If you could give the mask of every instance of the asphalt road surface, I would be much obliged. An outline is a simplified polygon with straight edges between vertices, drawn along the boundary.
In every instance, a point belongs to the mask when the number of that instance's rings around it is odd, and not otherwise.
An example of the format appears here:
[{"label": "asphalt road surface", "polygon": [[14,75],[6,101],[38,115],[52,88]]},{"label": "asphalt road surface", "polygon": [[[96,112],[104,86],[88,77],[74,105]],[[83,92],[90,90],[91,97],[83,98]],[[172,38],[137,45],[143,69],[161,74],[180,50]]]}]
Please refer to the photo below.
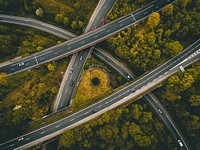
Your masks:
[{"label": "asphalt road surface", "polygon": [[[22,136],[7,142],[0,145],[0,149],[5,149],[3,150],[12,149],[24,149],[58,135],[68,128],[71,128],[79,124],[87,121],[97,116],[102,114],[107,111],[120,105],[130,99],[135,98],[148,91],[157,84],[164,80],[174,73],[180,70],[179,67],[181,65],[187,65],[199,59],[200,53],[200,39],[178,55],[162,65],[158,67],[149,73],[135,81],[129,85],[113,94],[94,104],[70,116],[58,121],[44,127]],[[181,140],[183,143],[182,149],[191,149],[188,145]],[[22,138],[23,136],[23,140],[21,140]]]},{"label": "asphalt road surface", "polygon": [[[26,70],[38,65],[51,61],[55,60],[60,59],[69,55],[77,52],[89,47],[102,41],[116,34],[122,30],[143,19],[147,17],[153,12],[158,11],[161,9],[166,5],[175,1],[176,0],[160,1],[158,0],[138,10],[128,14],[112,22],[94,30],[75,38],[61,44],[48,49],[41,52],[36,53],[30,56],[16,62],[3,66],[0,67],[0,72],[4,72],[9,74],[13,74],[21,71]],[[1,22],[3,22],[5,18],[2,18]]]},{"label": "asphalt road surface", "polygon": [[[71,102],[76,90],[79,83],[79,80],[85,64],[87,60],[90,56],[91,50],[84,50],[82,51],[77,53],[73,55],[71,60],[66,71],[64,76],[58,93],[56,99],[54,106],[54,110],[56,110],[64,108],[70,105]],[[103,23],[102,18],[105,18],[107,14],[113,6],[116,1],[114,0],[104,1],[106,0],[100,0],[98,4],[85,30],[85,32],[92,30],[97,26],[101,26]]]}]

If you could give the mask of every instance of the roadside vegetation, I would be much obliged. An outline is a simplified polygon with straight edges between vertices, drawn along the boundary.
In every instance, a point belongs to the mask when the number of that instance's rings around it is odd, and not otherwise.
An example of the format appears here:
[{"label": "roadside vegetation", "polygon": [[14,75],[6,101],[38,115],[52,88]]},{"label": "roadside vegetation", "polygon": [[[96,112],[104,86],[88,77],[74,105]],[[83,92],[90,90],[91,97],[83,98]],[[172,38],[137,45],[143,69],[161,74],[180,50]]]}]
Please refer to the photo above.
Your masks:
[{"label": "roadside vegetation", "polygon": [[80,126],[74,129],[68,130],[60,136],[60,145],[61,149],[68,149],[73,150],[82,149],[113,150],[126,149],[124,150],[141,149],[174,149],[174,145],[172,137],[169,134],[162,123],[161,123],[151,111],[147,104],[145,104],[139,101],[131,104],[126,107],[122,107],[105,113],[97,119],[95,119],[90,122]]},{"label": "roadside vegetation", "polygon": [[[155,67],[160,63],[162,63],[178,54],[185,48],[197,40],[200,36],[200,21],[199,17],[200,15],[199,4],[198,0],[190,1],[184,0],[180,0],[172,4],[168,5],[158,13],[156,12],[152,13],[149,18],[144,20],[121,32],[117,35],[108,39],[105,43],[108,47],[112,53],[128,64],[133,70],[137,75],[139,75]],[[139,1],[128,1],[130,0],[121,1],[119,0],[116,6],[110,14],[108,18],[108,22],[117,18],[122,14],[126,14],[135,8]]]},{"label": "roadside vegetation", "polygon": [[64,40],[39,30],[34,29],[20,26],[7,24],[1,24],[0,27],[0,62],[4,62],[4,61],[12,59],[15,57],[20,56],[24,57],[32,54],[33,53],[40,51],[60,43]]},{"label": "roadside vegetation", "polygon": [[[159,13],[154,13],[147,19],[125,30],[100,45],[105,46],[115,55],[129,65],[137,76],[138,76],[175,56],[200,37],[200,24],[199,15],[200,17],[199,2],[196,0],[193,1],[181,0],[173,4],[168,5]],[[120,108],[104,114],[100,118],[89,123],[71,130],[66,131],[60,138],[61,149],[75,149],[79,148],[92,149],[146,149],[175,149],[176,146],[172,144],[173,139],[165,135],[163,136],[150,136],[152,131],[156,134],[160,134],[164,128],[162,123],[158,123],[157,129],[147,123],[142,122],[142,118],[138,118],[137,114],[140,110],[146,116],[153,117],[149,114],[145,113],[145,108],[141,108],[147,104],[139,104],[143,106],[137,108],[132,105],[138,105],[134,104],[125,108]],[[200,143],[199,135],[200,131],[199,108],[199,86],[200,74],[199,61],[191,66],[186,72],[182,73],[181,72],[171,77],[166,81],[158,94],[160,99],[166,108],[169,108],[171,114],[193,148],[198,150]],[[119,0],[118,2],[109,16],[107,22],[109,22],[141,6],[145,2],[124,0]],[[130,114],[128,113],[121,118],[116,117],[118,112],[121,112],[122,109],[128,109],[128,112],[132,112],[133,120],[127,117]],[[165,138],[163,148],[155,142],[162,143],[162,138]],[[157,123],[154,119],[152,123],[156,124]],[[130,122],[126,123],[125,118]],[[148,130],[148,135],[144,134]],[[124,130],[123,126],[127,127]],[[148,125],[147,129],[145,126]],[[133,126],[134,130],[131,129]]]},{"label": "roadside vegetation", "polygon": [[[84,107],[89,105],[111,94],[113,91],[109,85],[109,81],[110,82],[108,74],[103,70],[99,68],[93,67],[92,67],[87,70],[84,70],[81,80],[74,98],[72,102],[72,109],[79,110]],[[99,82],[98,83],[97,85],[93,83],[95,79]]]},{"label": "roadside vegetation", "polygon": [[[0,140],[4,139],[14,134],[18,134],[19,128],[17,131],[16,129],[27,124],[29,122],[37,119],[42,117],[51,112],[51,105],[58,91],[63,74],[67,66],[69,59],[64,59],[58,63],[56,62],[46,64],[39,67],[30,71],[26,71],[19,73],[15,75],[5,77],[5,74],[0,74],[0,124],[1,136]],[[17,132],[12,132],[14,128]]]},{"label": "roadside vegetation", "polygon": [[[7,126],[14,128],[13,126],[24,125],[28,122],[35,120],[51,112],[51,105],[58,90],[64,73],[69,61],[69,58],[59,61],[45,64],[36,69],[32,69],[30,72],[26,71],[12,76],[5,77],[5,74],[0,74],[1,78],[0,87],[0,113],[1,111],[0,120],[0,126],[3,132]],[[65,1],[61,0],[57,1],[50,1],[53,3],[48,3],[43,0],[26,0],[6,1],[2,0],[0,3],[0,13],[23,16],[30,17],[47,21],[65,28],[73,30],[71,26],[72,21],[76,21],[76,26],[78,23],[82,26],[79,31],[78,26],[73,29],[78,32],[82,31],[84,24],[79,20],[82,19],[86,24],[89,19],[98,1],[97,0],[75,1]],[[38,30],[21,26],[6,24],[0,24],[0,63],[18,56],[27,56],[60,43],[64,41],[64,40]],[[36,13],[37,8],[39,12]],[[64,16],[70,17],[68,19]]]},{"label": "roadside vegetation", "polygon": [[[161,12],[152,14],[149,18],[121,32],[117,35],[100,44],[102,45],[131,68],[134,72],[138,76],[162,63],[176,55],[200,37],[200,5],[199,0],[187,1],[189,0],[179,0],[175,4],[166,6]],[[110,149],[108,150],[117,149],[176,149],[173,140],[159,119],[157,119],[150,108],[144,102],[139,101],[133,104],[107,112],[97,119],[73,129],[67,131],[61,135],[60,144],[62,149]],[[38,119],[51,112],[52,103],[58,91],[63,74],[69,62],[69,57],[59,61],[46,64],[34,69],[11,76],[0,74],[0,126],[1,136],[0,140],[2,141],[31,129],[27,128],[27,123]],[[156,91],[163,104],[168,108],[182,131],[186,134],[189,141],[196,150],[200,147],[200,123],[199,116],[200,74],[199,69],[200,63],[198,62],[189,67],[185,73],[180,72],[166,80],[163,87]],[[99,0],[49,0],[49,4],[44,0],[0,0],[0,11],[1,13],[32,17],[44,21],[52,23],[77,34],[81,34],[83,29],[86,25],[98,1]],[[48,34],[32,29],[7,25],[0,25],[0,63],[16,56],[26,56],[57,44],[61,43],[63,40]],[[72,104],[74,111],[84,107],[112,93],[112,89],[109,85],[109,78],[105,72],[99,70],[95,73],[88,70],[91,66],[100,66],[104,64],[93,58],[88,61],[74,100]],[[151,1],[143,0],[129,1],[131,0],[119,0],[109,16],[107,22],[109,22],[134,10]],[[125,82],[119,76],[110,75],[110,83],[115,88]],[[100,82],[96,85],[92,84],[93,78],[98,78]],[[42,120],[39,124],[33,125],[32,129],[41,126]]]},{"label": "roadside vegetation", "polygon": [[200,61],[198,61],[188,68],[187,68],[185,72],[180,72],[172,76],[167,80],[164,83],[164,84],[160,89],[156,90],[159,97],[162,101],[162,102],[165,106],[171,113],[174,120],[177,124],[179,128],[182,132],[186,136],[188,141],[190,142],[193,149],[199,150],[200,146],[200,116],[199,112],[200,108]]},{"label": "roadside vegetation", "polygon": [[45,0],[15,0],[13,3],[13,0],[1,0],[0,5],[0,13],[12,14],[21,16],[30,17],[42,20],[53,24],[72,31],[77,34],[81,34],[83,31],[83,29],[87,24],[92,14],[94,9],[98,2],[98,0],[49,0],[48,2]]}]

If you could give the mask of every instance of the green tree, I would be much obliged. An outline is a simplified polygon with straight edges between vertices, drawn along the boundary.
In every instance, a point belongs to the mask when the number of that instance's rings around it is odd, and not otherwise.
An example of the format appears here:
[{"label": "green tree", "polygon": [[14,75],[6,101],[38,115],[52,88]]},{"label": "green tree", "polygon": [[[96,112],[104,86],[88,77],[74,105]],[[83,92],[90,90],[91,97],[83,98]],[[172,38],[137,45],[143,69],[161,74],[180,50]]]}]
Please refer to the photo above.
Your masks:
[{"label": "green tree", "polygon": [[57,13],[55,19],[56,23],[60,24],[64,23],[63,22],[64,15],[60,13],[58,15]]},{"label": "green tree", "polygon": [[35,12],[37,16],[42,18],[43,16],[43,11],[41,7],[40,7],[35,11],[37,12]]},{"label": "green tree", "polygon": [[77,29],[78,26],[76,21],[72,21],[71,26],[73,30]]},{"label": "green tree", "polygon": [[192,106],[196,107],[200,106],[200,95],[192,95],[190,99],[189,100],[189,101],[191,105]]},{"label": "green tree", "polygon": [[170,4],[166,6],[162,9],[162,14],[163,14],[167,16],[172,15],[173,14],[173,10],[174,8],[172,4]]},{"label": "green tree", "polygon": [[66,131],[62,134],[60,139],[60,143],[62,143],[62,146],[66,148],[68,148],[73,144],[75,143],[75,137],[74,130],[68,130]]},{"label": "green tree", "polygon": [[55,69],[54,65],[50,63],[47,65],[48,70],[50,71],[54,71]]},{"label": "green tree", "polygon": [[169,57],[173,57],[180,53],[183,49],[183,47],[179,41],[170,41],[172,42],[167,42],[165,45],[165,51],[164,52],[165,54],[171,56]]},{"label": "green tree", "polygon": [[63,22],[64,25],[68,25],[69,23],[69,18],[68,17],[64,17]]},{"label": "green tree", "polygon": [[149,26],[152,28],[153,28],[157,27],[160,22],[160,17],[159,13],[155,12],[153,13],[152,13],[148,19],[147,24]]}]

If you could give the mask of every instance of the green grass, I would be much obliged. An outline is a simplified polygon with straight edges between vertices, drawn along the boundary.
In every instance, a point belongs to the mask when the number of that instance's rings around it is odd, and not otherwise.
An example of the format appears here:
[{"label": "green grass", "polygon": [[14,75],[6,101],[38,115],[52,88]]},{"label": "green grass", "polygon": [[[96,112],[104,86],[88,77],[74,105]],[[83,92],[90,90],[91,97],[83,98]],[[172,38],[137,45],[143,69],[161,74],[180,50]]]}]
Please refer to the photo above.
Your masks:
[{"label": "green grass", "polygon": [[36,0],[36,2],[38,2],[41,6],[42,4],[42,7],[48,10],[56,10],[63,11],[72,12],[75,10],[73,8],[69,6],[64,4],[65,3],[58,2],[55,0],[48,0],[48,2],[45,0]]},{"label": "green grass", "polygon": [[[86,106],[90,104],[95,102],[103,97],[105,97],[105,95],[108,95],[113,92],[110,86],[109,85],[109,78],[106,72],[98,68],[92,69],[91,67],[89,70],[85,70],[81,79],[80,84],[77,90],[77,92],[72,103],[72,108],[76,110],[77,110]],[[100,83],[96,86],[93,85],[91,80],[95,78],[98,78],[100,81]]]}]

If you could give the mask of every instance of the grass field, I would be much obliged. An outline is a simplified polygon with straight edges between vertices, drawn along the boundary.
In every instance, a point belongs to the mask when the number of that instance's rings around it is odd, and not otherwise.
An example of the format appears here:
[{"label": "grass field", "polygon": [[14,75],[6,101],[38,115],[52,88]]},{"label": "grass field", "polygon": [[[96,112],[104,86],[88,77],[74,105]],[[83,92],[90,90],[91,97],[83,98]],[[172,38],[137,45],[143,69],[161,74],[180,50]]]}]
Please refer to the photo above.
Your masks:
[{"label": "grass field", "polygon": [[45,9],[50,10],[56,10],[54,9],[61,11],[73,12],[75,10],[73,8],[69,6],[64,4],[64,3],[57,2],[56,0],[48,0],[48,2],[45,0],[37,0],[35,1],[42,5]]},{"label": "grass field", "polygon": [[[89,68],[91,69],[84,71],[84,72],[77,90],[77,92],[72,103],[72,107],[75,109],[77,109],[85,106],[89,104],[94,103],[98,98],[98,100],[105,96],[110,94],[112,91],[111,87],[109,85],[109,78],[107,74],[102,70],[98,68],[94,69]],[[91,80],[95,78],[98,78],[100,81],[100,83],[96,86],[93,85]]]}]

